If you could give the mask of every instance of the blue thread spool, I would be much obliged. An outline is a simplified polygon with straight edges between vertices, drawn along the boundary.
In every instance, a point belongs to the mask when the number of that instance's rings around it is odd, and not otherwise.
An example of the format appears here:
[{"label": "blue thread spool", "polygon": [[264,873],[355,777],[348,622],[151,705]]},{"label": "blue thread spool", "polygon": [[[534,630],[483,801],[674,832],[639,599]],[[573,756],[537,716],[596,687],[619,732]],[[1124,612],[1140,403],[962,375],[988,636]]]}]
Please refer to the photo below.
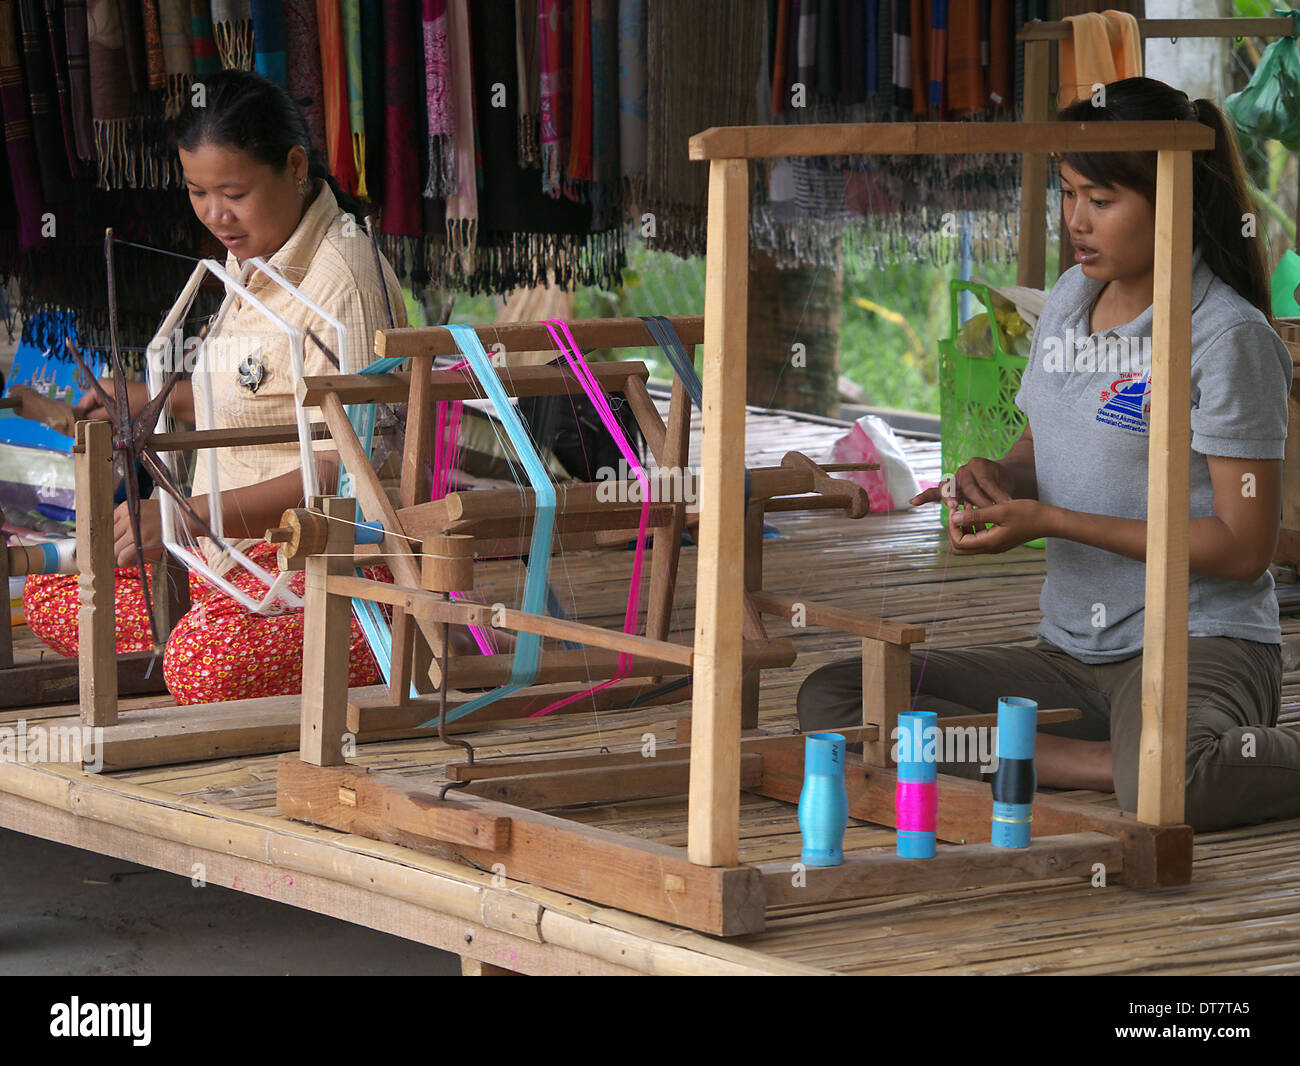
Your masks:
[{"label": "blue thread spool", "polygon": [[841,865],[843,861],[842,849],[848,814],[848,800],[844,774],[846,741],[843,735],[832,733],[814,733],[806,736],[805,755],[805,778],[798,805],[798,821],[802,836],[801,862],[806,866],[825,867]]},{"label": "blue thread spool", "polygon": [[936,855],[937,829],[937,754],[939,735],[936,713],[927,711],[907,711],[899,714],[897,727],[896,850],[900,857],[917,859],[932,858]]},{"label": "blue thread spool", "polygon": [[1037,782],[1034,761],[1037,711],[1039,707],[1035,701],[1017,697],[1003,697],[999,699],[997,745],[998,765],[992,780],[993,802],[991,841],[994,846],[1009,848],[1027,848],[1030,843],[1032,824],[1032,804]]}]

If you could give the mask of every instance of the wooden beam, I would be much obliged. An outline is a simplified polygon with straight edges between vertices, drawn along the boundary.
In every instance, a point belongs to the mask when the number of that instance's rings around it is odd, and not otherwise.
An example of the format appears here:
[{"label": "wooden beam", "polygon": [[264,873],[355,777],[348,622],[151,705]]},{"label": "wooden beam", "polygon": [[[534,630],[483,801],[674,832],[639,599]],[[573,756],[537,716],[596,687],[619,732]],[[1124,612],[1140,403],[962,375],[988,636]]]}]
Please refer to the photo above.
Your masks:
[{"label": "wooden beam", "polygon": [[708,204],[703,381],[703,421],[701,495],[696,601],[694,731],[689,809],[688,846],[691,862],[706,866],[732,866],[738,861],[740,692],[743,680],[738,620],[743,609],[744,506],[744,470],[747,300],[749,247],[748,163],[738,158],[710,162]]},{"label": "wooden beam", "polygon": [[77,422],[74,447],[76,527],[76,551],[79,569],[78,589],[79,694],[82,723],[94,727],[111,726],[118,721],[117,688],[114,537],[113,532],[113,459],[112,428],[106,421]]},{"label": "wooden beam", "polygon": [[[297,443],[300,437],[296,423],[263,427],[240,427],[205,430],[180,431],[152,434],[148,439],[149,444],[160,452],[193,450],[281,443]],[[310,423],[311,439],[323,439],[329,435],[327,427],[321,422]]]},{"label": "wooden beam", "polygon": [[339,521],[329,521],[325,553],[307,558],[303,650],[301,730],[300,755],[303,760],[319,766],[344,764],[343,737],[347,729],[347,694],[351,633],[351,611],[348,599],[330,591],[327,578],[351,571],[355,501],[338,497],[317,497],[310,501],[311,508]]},{"label": "wooden beam", "polygon": [[[365,375],[330,375],[305,377],[299,385],[298,398],[306,406],[324,406],[324,397],[335,396],[345,404],[385,402],[405,403],[409,396],[410,373]],[[497,367],[497,375],[508,395],[519,397],[551,395],[580,394],[583,387],[568,367],[539,366]],[[438,401],[479,399],[483,391],[468,370],[435,370],[431,376],[430,395]],[[628,377],[648,378],[648,370],[641,361],[597,362],[590,364],[593,375],[606,392],[624,392]]]},{"label": "wooden beam", "polygon": [[1189,484],[1192,215],[1192,156],[1190,152],[1160,151],[1157,171],[1151,405],[1149,440],[1145,608],[1142,674],[1142,714],[1137,811],[1140,821],[1156,825],[1175,825],[1183,822],[1185,798],[1189,562],[1188,558]]},{"label": "wooden beam", "polygon": [[864,743],[863,761],[869,765],[888,767],[896,765],[891,753],[896,736],[899,713],[911,708],[911,663],[909,646],[867,638],[862,640],[862,725],[875,725],[878,731],[876,739]]},{"label": "wooden beam", "polygon": [[[742,160],[799,156],[858,155],[958,155],[988,153],[1154,150],[1201,150],[1214,148],[1214,131],[1198,123],[1179,121],[1072,123],[1050,121],[1005,123],[864,123],[713,127],[689,138],[690,160]],[[706,334],[710,313],[706,302]]]},{"label": "wooden beam", "polygon": [[[566,324],[581,349],[658,348],[653,337],[643,322],[637,317],[581,319]],[[460,351],[450,333],[443,326],[397,328],[378,331],[376,335],[376,353],[378,357],[458,356]],[[554,343],[543,321],[476,325],[475,330],[484,347],[490,351],[496,343],[504,344],[506,353],[553,350]],[[685,346],[699,344],[703,337],[703,316],[675,316],[671,320]],[[511,368],[514,373],[526,368]]]},{"label": "wooden beam", "polygon": [[691,863],[684,850],[575,823],[553,816],[472,796],[458,796],[456,803],[484,814],[510,818],[510,843],[503,849],[438,844],[379,820],[359,818],[354,808],[339,803],[339,788],[355,788],[367,775],[386,802],[396,802],[400,795],[427,791],[418,780],[368,772],[358,767],[316,767],[285,756],[279,764],[277,797],[280,811],[285,816],[377,839],[446,853],[486,870],[500,862],[506,877],[716,935],[735,935],[760,931],[764,924],[764,895],[759,873],[752,867],[712,868]]},{"label": "wooden beam", "polygon": [[[1037,837],[1096,831],[1119,838],[1124,844],[1124,881],[1139,888],[1187,884],[1191,878],[1193,832],[1190,826],[1155,826],[1144,824],[1130,814],[1057,795],[1036,794],[1033,806],[1033,835]],[[937,833],[940,840],[966,844],[988,843],[991,833],[992,798],[990,785],[940,773],[938,780],[939,795]],[[866,765],[851,755],[846,760],[846,781],[850,817],[891,827],[895,826],[895,771]],[[803,785],[803,751],[795,750],[764,751],[764,779],[754,792],[796,804]]]},{"label": "wooden beam", "polygon": [[492,605],[443,600],[439,594],[350,576],[331,576],[328,581],[329,589],[339,594],[402,607],[419,618],[465,625],[494,626],[607,648],[689,666],[693,663],[693,651],[689,646],[667,643],[573,621],[511,609],[496,610]]},{"label": "wooden beam", "polygon": [[823,626],[865,638],[901,645],[925,642],[926,627],[887,621],[841,608],[814,602],[787,594],[764,591],[751,594],[752,602],[764,613],[790,619],[798,604],[805,624]]},{"label": "wooden beam", "polygon": [[[584,804],[625,802],[644,799],[687,795],[689,784],[689,761],[683,758],[664,760],[642,758],[634,762],[480,778],[471,782],[464,792],[502,802],[535,809],[548,809]],[[763,767],[759,753],[741,755],[740,788],[748,788],[761,782]]]},{"label": "wooden beam", "polygon": [[[1045,285],[1046,255],[1046,191],[1049,156],[1046,152],[1024,152],[1021,158],[1021,194],[1019,243],[1017,263],[1017,285],[1042,289]],[[1049,114],[1049,71],[1050,45],[1044,41],[1036,41],[1024,45],[1024,122],[1045,122]]]},{"label": "wooden beam", "polygon": [[933,858],[922,861],[900,857],[891,851],[863,854],[846,854],[841,867],[801,867],[796,878],[790,860],[756,864],[764,881],[767,906],[812,906],[838,901],[901,894],[939,893],[1068,877],[1091,878],[1096,863],[1103,863],[1108,878],[1117,876],[1123,868],[1123,845],[1119,840],[1098,832],[1034,838],[1027,849],[1006,849],[989,844],[941,845]]}]

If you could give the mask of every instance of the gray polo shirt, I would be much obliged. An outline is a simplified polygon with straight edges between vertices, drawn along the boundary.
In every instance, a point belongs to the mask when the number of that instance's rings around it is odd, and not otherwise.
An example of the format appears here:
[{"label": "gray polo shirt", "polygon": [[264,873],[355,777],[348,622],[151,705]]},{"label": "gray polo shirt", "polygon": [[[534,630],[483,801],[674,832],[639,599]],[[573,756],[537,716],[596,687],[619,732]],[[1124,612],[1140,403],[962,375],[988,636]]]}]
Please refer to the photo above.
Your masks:
[{"label": "gray polo shirt", "polygon": [[[1077,264],[1057,280],[1035,329],[1031,355],[1015,402],[1031,424],[1039,500],[1077,511],[1145,520],[1147,516],[1147,471],[1150,410],[1149,375],[1153,310],[1149,308],[1131,322],[1094,335],[1089,332],[1089,314],[1105,283],[1086,277]],[[1281,460],[1284,455],[1292,365],[1287,349],[1262,314],[1205,266],[1197,249],[1192,267],[1190,518],[1213,515],[1213,492],[1206,455]],[[1047,577],[1039,599],[1043,617],[1038,634],[1086,663],[1114,662],[1142,652],[1146,563],[1064,539],[1049,538],[1046,543]],[[1267,572],[1251,583],[1190,574],[1189,636],[1235,636],[1263,643],[1282,643],[1272,576]]]}]

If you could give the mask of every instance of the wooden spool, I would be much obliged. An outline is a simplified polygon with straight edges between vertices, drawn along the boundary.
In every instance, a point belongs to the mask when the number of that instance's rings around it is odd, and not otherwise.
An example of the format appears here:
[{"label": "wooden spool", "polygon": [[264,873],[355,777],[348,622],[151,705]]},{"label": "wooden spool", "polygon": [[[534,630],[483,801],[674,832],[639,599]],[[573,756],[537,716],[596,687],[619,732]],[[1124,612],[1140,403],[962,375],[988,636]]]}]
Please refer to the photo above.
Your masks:
[{"label": "wooden spool", "polygon": [[328,521],[324,515],[306,508],[295,508],[284,511],[278,528],[266,530],[265,540],[279,545],[279,565],[282,570],[303,570],[307,558],[325,552],[328,539]]},{"label": "wooden spool", "polygon": [[474,536],[466,534],[442,534],[427,537],[423,543],[422,572],[422,587],[427,590],[441,592],[464,592],[473,589]]}]

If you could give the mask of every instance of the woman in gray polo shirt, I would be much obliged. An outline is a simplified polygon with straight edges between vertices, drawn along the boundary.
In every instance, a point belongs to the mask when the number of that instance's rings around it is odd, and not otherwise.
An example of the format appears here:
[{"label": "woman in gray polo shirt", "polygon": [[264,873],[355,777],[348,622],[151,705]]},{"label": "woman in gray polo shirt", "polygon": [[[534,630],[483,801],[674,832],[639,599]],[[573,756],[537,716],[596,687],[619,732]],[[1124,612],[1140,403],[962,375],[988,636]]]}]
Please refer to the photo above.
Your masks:
[{"label": "woman in gray polo shirt", "polygon": [[[953,554],[997,554],[1041,536],[1048,538],[1038,644],[1034,647],[995,646],[912,653],[914,706],[943,715],[993,711],[1000,695],[1028,696],[1044,707],[1073,706],[1084,712],[1080,720],[1041,728],[1036,765],[1040,785],[1115,791],[1124,810],[1136,809],[1144,606],[1150,343],[1153,299],[1155,153],[1070,153],[1059,159],[1064,216],[1077,256],[1046,299],[1016,403],[1029,421],[1022,437],[1000,461],[977,457],[944,484],[966,510],[953,510],[948,533]],[[1200,831],[1300,814],[1300,731],[1279,728],[1281,633],[1269,565],[1278,534],[1291,359],[1270,321],[1267,267],[1233,134],[1218,108],[1151,79],[1135,78],[1106,85],[1103,106],[1080,100],[1058,113],[1064,121],[1197,120],[1215,129],[1216,148],[1194,155],[1189,561],[1189,657],[1186,820]],[[845,727],[861,720],[861,662],[855,658],[816,670],[799,690],[798,714],[805,730]],[[944,764],[944,771],[975,777],[979,764]],[[942,490],[930,489],[911,503],[939,502]]]}]

